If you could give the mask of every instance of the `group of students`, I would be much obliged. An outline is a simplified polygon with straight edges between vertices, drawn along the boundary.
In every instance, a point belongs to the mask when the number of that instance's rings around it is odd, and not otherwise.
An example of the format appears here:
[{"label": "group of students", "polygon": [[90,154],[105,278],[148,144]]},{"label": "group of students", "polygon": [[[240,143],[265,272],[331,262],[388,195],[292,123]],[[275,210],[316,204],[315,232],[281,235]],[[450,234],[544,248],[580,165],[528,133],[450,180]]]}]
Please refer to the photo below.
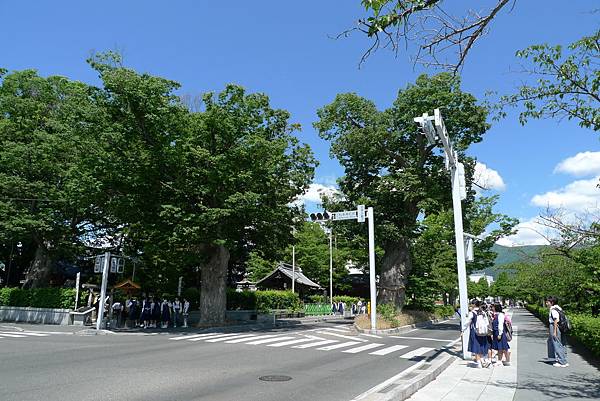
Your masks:
[{"label": "group of students", "polygon": [[177,296],[172,302],[166,298],[161,300],[151,297],[144,297],[139,301],[135,298],[127,300],[126,303],[128,318],[135,327],[152,328],[168,328],[171,324],[174,328],[183,321],[183,327],[188,327],[188,320],[190,304],[188,300],[184,298],[182,303]]},{"label": "group of students", "polygon": [[499,366],[510,366],[510,348],[509,343],[512,338],[512,323],[509,316],[504,313],[501,303],[489,305],[476,299],[471,302],[472,308],[469,314],[466,327],[470,328],[468,351],[475,355],[476,368]]}]

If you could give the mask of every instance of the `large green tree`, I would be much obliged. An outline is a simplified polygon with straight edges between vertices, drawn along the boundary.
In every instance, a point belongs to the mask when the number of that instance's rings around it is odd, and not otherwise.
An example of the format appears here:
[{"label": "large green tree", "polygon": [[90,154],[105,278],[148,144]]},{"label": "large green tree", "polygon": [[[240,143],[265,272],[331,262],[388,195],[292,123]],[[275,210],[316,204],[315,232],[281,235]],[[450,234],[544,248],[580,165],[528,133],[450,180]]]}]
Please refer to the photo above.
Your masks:
[{"label": "large green tree", "polygon": [[[468,189],[470,188],[474,162],[465,155],[464,151],[473,143],[479,142],[489,126],[486,122],[487,109],[478,105],[475,97],[460,90],[460,79],[445,73],[435,76],[420,76],[415,83],[399,91],[394,104],[387,110],[379,111],[373,102],[351,93],[338,95],[334,101],[318,111],[319,122],[314,123],[322,138],[331,141],[331,154],[338,159],[345,171],[344,176],[337,181],[344,198],[336,204],[329,204],[333,208],[354,208],[356,204],[364,203],[375,208],[376,240],[383,250],[380,266],[379,299],[383,302],[403,306],[405,299],[405,287],[412,268],[410,245],[417,232],[417,218],[422,211],[426,214],[434,213],[442,207],[450,205],[451,199],[450,181],[444,166],[443,157],[418,132],[412,118],[440,108],[452,141],[460,159],[466,164]],[[471,191],[470,200],[475,195]]]},{"label": "large green tree", "polygon": [[0,236],[7,242],[21,241],[25,248],[34,248],[33,257],[25,278],[25,287],[36,287],[48,285],[53,262],[59,259],[72,259],[83,251],[86,235],[90,233],[101,219],[97,207],[98,184],[92,173],[90,162],[97,148],[96,135],[98,128],[102,126],[102,115],[94,101],[98,91],[85,84],[57,76],[41,77],[32,69],[3,75],[0,70]]}]

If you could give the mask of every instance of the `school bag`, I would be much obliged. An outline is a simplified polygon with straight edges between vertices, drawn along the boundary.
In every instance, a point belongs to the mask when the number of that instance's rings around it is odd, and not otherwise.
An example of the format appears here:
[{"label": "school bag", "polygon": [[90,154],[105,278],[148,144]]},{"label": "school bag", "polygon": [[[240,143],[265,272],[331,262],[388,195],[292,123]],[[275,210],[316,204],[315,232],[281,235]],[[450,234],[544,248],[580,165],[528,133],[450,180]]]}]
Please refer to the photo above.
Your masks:
[{"label": "school bag", "polygon": [[476,318],[475,331],[478,336],[488,336],[490,333],[490,323],[488,315],[484,312],[480,310],[477,313]]},{"label": "school bag", "polygon": [[505,316],[504,323],[504,333],[507,341],[509,342],[512,340],[513,334],[513,329],[511,321],[507,318]]},{"label": "school bag", "polygon": [[570,331],[572,327],[570,320],[569,320],[564,312],[561,308],[556,308],[554,309],[558,311],[559,317],[558,326],[561,332],[562,333],[566,333]]}]

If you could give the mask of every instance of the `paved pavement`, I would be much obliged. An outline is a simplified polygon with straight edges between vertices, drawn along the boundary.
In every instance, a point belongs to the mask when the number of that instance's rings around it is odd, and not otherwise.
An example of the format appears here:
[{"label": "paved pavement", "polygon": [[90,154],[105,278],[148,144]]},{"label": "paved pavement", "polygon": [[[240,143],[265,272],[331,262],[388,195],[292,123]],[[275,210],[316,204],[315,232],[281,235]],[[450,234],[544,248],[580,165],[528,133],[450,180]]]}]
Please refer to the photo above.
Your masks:
[{"label": "paved pavement", "polygon": [[515,309],[512,319],[516,335],[511,343],[512,351],[512,365],[481,369],[474,368],[472,363],[458,359],[432,382],[425,386],[409,399],[413,401],[467,401],[474,400],[497,401],[592,400],[600,400],[600,371],[595,363],[584,360],[585,350],[568,346],[568,368],[556,368],[546,361],[547,353],[546,349],[547,329],[541,321],[524,309]]}]

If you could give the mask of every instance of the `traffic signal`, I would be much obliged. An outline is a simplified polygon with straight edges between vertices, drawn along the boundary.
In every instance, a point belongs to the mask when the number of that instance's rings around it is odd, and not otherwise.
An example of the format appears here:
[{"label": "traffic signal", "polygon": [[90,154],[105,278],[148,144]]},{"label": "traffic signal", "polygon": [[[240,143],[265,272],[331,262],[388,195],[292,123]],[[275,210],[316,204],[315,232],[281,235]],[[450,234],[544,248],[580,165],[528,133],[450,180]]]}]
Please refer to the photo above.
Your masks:
[{"label": "traffic signal", "polygon": [[328,212],[324,211],[325,212],[311,213],[310,216],[311,221],[315,222],[322,221],[330,220],[331,219],[331,215]]},{"label": "traffic signal", "polygon": [[414,120],[420,133],[426,137],[429,144],[434,145],[436,144],[438,139],[436,134],[435,129],[431,121],[431,118],[425,112],[422,117],[415,117]]}]

